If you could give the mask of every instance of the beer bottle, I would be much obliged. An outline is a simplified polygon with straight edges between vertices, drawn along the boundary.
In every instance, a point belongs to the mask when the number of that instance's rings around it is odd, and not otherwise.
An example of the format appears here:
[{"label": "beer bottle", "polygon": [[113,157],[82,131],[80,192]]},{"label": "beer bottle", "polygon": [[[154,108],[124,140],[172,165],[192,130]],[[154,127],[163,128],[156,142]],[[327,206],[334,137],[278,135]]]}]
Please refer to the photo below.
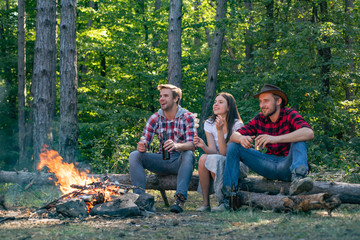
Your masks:
[{"label": "beer bottle", "polygon": [[162,135],[163,135],[162,138],[163,138],[162,145],[162,150],[163,160],[169,160],[170,158],[170,154],[164,147],[164,143],[165,143],[167,139],[167,135],[165,130]]}]

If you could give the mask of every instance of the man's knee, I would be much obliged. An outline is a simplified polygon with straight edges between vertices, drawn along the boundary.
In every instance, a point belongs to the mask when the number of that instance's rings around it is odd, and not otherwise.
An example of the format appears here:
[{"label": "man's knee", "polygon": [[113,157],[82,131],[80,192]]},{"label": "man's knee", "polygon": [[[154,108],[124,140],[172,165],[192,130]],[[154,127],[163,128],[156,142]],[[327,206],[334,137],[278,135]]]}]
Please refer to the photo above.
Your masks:
[{"label": "man's knee", "polygon": [[137,164],[140,160],[141,155],[140,157],[141,152],[137,151],[134,151],[130,153],[129,158],[129,167],[130,167],[135,164]]},{"label": "man's knee", "polygon": [[192,151],[189,150],[187,151],[182,152],[181,157],[181,164],[190,164],[194,166],[195,162],[195,157]]}]

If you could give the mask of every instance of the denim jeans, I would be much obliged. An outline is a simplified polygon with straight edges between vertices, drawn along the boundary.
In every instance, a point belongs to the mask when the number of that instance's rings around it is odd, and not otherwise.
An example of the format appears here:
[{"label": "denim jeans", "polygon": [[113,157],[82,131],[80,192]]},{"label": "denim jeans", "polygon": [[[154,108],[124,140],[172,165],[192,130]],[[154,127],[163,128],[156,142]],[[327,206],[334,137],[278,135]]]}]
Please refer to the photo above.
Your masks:
[{"label": "denim jeans", "polygon": [[[160,175],[177,175],[177,188],[175,194],[180,193],[186,198],[188,189],[190,183],[195,162],[195,158],[192,151],[176,152],[171,153],[169,160],[162,160],[162,154],[152,153],[142,153],[138,151],[133,151],[135,152],[130,153],[129,160],[130,175],[131,179],[133,185],[145,189],[146,185],[146,180],[145,169]],[[134,189],[134,193],[140,194],[145,191],[138,189]]]},{"label": "denim jeans", "polygon": [[224,173],[223,184],[230,187],[234,183],[237,188],[240,160],[252,170],[260,175],[272,180],[291,181],[292,171],[302,165],[306,166],[308,169],[307,158],[307,148],[305,142],[297,142],[292,144],[289,153],[286,157],[266,154],[251,148],[247,149],[240,144],[236,143],[230,143],[227,148],[227,153]]}]

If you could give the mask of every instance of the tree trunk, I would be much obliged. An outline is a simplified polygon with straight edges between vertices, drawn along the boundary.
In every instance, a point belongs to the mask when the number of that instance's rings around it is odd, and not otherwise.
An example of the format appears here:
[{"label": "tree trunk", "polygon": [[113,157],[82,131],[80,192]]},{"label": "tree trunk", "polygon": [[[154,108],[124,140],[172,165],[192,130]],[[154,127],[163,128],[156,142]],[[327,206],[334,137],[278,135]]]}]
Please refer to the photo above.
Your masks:
[{"label": "tree trunk", "polygon": [[62,0],[61,5],[60,41],[60,120],[59,143],[59,153],[63,158],[65,162],[77,162],[77,157],[78,126],[77,92],[78,83],[77,78],[77,59],[76,36],[76,11],[77,5],[76,0]]},{"label": "tree trunk", "polygon": [[182,83],[181,62],[181,53],[182,55],[181,46],[181,34],[182,12],[182,0],[170,0],[169,26],[168,37],[168,83],[172,84],[182,89]]},{"label": "tree trunk", "polygon": [[25,112],[26,98],[26,50],[25,45],[26,47],[25,34],[25,0],[18,0],[18,133],[19,155],[18,166],[21,168],[28,167],[29,162],[27,161],[25,151],[25,145],[26,123],[26,116]]},{"label": "tree trunk", "polygon": [[[353,40],[352,36],[353,32],[353,25],[352,21],[353,15],[353,0],[345,0],[345,12],[346,16],[345,18],[346,30],[344,34],[345,34],[345,43],[349,53],[353,53]],[[354,74],[354,59],[351,54],[349,58],[349,67],[350,77],[349,82],[350,80],[351,84],[344,83],[346,84],[345,88],[346,94],[346,100],[350,101],[354,100],[355,94],[355,92],[353,84],[354,83],[352,75]]]},{"label": "tree trunk", "polygon": [[[248,28],[246,29],[245,36],[245,57],[246,67],[246,71],[248,74],[250,73],[252,68],[252,63],[251,65],[250,61],[253,57],[253,44],[251,38],[252,40],[252,33],[248,26]],[[246,0],[245,2],[245,6],[246,12],[248,12],[250,16],[248,19],[249,24],[247,25],[251,26],[252,24],[253,19],[251,11],[252,11],[252,4],[251,0]]]},{"label": "tree trunk", "polygon": [[341,205],[341,202],[338,196],[332,196],[326,193],[323,193],[308,195],[286,196],[282,195],[270,195],[259,193],[255,193],[243,191],[239,191],[237,194],[237,198],[235,198],[234,203],[236,209],[241,207],[241,205],[247,205],[249,206],[267,210],[273,210],[279,212],[300,211],[307,212],[311,210],[321,209],[325,209],[330,216],[332,211]]},{"label": "tree trunk", "polygon": [[[202,108],[200,122],[203,122],[211,113],[212,108],[211,106],[215,96],[219,69],[222,48],[226,25],[224,20],[225,20],[227,8],[227,0],[217,0],[216,19],[216,24],[215,31],[213,36],[211,52],[210,59],[208,67],[208,71],[204,96],[202,104]],[[200,126],[200,132],[202,132],[203,126]]]},{"label": "tree trunk", "polygon": [[[321,78],[323,82],[324,90],[324,96],[327,96],[326,97],[330,95],[330,78],[331,62],[330,64],[331,56],[331,48],[329,47],[320,47],[318,51],[320,56],[322,60],[320,75]],[[326,0],[322,0],[320,3],[321,22],[325,22],[328,21],[328,9],[327,2]],[[325,43],[329,42],[328,41],[328,37],[324,36],[322,40]]]},{"label": "tree trunk", "polygon": [[[339,182],[320,182],[316,181],[315,180],[313,190],[306,194],[313,194],[326,193],[332,195],[338,195],[342,203],[356,204],[360,204],[360,184],[355,184]],[[285,195],[289,193],[290,182],[266,180],[261,177],[250,176],[250,177],[243,179],[240,184],[240,189],[248,192],[265,193],[269,196],[274,195]],[[19,171],[18,172],[0,171],[0,183],[17,183],[25,186],[36,185],[52,185],[55,183],[56,179],[55,175],[51,173],[39,173]],[[167,190],[176,190],[177,176],[173,175],[161,176],[152,174],[146,176],[146,189]],[[107,176],[111,182],[117,182],[124,184],[131,185],[130,174],[87,174],[88,177],[92,177],[100,179],[103,179]],[[198,175],[192,175],[188,191],[197,191],[199,180]]]},{"label": "tree trunk", "polygon": [[270,1],[265,1],[266,13],[267,19],[265,24],[266,32],[266,44],[267,52],[268,66],[266,66],[266,69],[270,69],[273,68],[274,58],[273,53],[274,55],[273,45],[274,45],[276,41],[276,37],[274,29],[275,24],[274,23],[275,20],[274,15],[274,0],[268,0]]},{"label": "tree trunk", "polygon": [[33,131],[34,153],[34,168],[39,160],[39,155],[44,144],[51,146],[53,141],[52,130],[52,121],[54,105],[53,100],[53,94],[54,82],[56,82],[56,62],[54,63],[56,59],[56,0],[38,0],[37,3],[36,30],[36,36],[34,54],[33,82],[34,86],[34,100],[33,104],[34,112],[34,127]]},{"label": "tree trunk", "polygon": [[[157,48],[158,46],[159,48],[159,33],[155,30],[153,34],[153,44],[152,42],[153,47]],[[158,20],[156,16],[158,11],[160,10],[161,6],[161,0],[155,0],[154,17],[154,19]]]}]

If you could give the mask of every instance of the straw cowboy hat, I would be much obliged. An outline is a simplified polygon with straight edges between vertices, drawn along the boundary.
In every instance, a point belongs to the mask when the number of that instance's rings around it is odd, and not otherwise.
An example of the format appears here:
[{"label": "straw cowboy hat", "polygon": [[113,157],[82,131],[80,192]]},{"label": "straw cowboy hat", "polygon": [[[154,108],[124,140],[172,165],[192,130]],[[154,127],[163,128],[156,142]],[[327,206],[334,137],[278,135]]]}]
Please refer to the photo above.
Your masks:
[{"label": "straw cowboy hat", "polygon": [[278,87],[274,85],[268,84],[264,84],[263,88],[260,90],[262,91],[252,97],[260,98],[259,97],[259,95],[263,93],[272,93],[281,97],[283,101],[284,105],[283,106],[287,105],[288,101],[288,98],[286,94]]}]

